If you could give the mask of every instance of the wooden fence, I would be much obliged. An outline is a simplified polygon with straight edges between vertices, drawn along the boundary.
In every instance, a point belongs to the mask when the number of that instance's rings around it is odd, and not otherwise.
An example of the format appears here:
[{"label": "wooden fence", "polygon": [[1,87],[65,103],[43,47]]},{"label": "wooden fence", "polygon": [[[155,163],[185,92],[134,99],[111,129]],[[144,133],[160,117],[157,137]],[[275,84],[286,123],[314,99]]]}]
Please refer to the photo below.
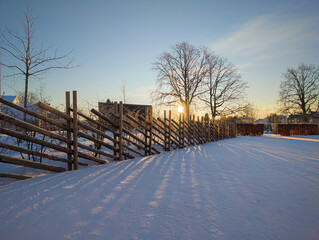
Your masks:
[{"label": "wooden fence", "polygon": [[[37,111],[31,110],[10,102],[0,97],[1,106],[11,110],[10,114],[0,111],[0,131],[2,138],[0,142],[0,162],[57,172],[78,169],[79,165],[88,166],[88,160],[102,165],[111,160],[133,159],[137,156],[147,156],[188,146],[202,144],[236,136],[236,124],[227,122],[215,121],[201,117],[190,116],[187,118],[181,113],[177,119],[173,119],[171,111],[164,111],[163,117],[153,118],[152,109],[144,116],[133,116],[129,114],[123,114],[123,106],[122,102],[114,104],[114,111],[108,114],[104,114],[94,109],[87,113],[80,112],[77,107],[77,92],[73,91],[72,106],[70,92],[66,92],[66,101],[65,112],[60,111],[42,102],[37,103]],[[9,177],[19,179],[26,179],[31,177],[6,173],[0,173],[0,177]],[[60,164],[43,163],[43,159],[66,163],[65,168]],[[19,157],[15,156],[12,152],[16,152]],[[15,117],[24,115],[28,117]]]},{"label": "wooden fence", "polygon": [[237,123],[237,135],[242,136],[259,136],[263,135],[264,129],[264,124],[260,124],[246,123]]},{"label": "wooden fence", "polygon": [[279,134],[285,136],[289,136],[308,135],[315,135],[319,134],[319,126],[318,124],[306,123],[296,123],[292,124],[274,124],[273,129],[273,133],[275,134]]}]

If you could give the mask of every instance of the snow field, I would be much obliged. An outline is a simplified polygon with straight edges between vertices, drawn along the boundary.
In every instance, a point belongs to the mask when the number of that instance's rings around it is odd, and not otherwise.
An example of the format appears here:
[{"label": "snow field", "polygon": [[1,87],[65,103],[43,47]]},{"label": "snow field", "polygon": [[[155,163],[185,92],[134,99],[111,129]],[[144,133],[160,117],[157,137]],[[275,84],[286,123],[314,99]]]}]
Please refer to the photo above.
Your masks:
[{"label": "snow field", "polygon": [[84,168],[78,171],[53,174],[10,184],[0,187],[0,239],[319,239],[319,143],[315,141],[306,141],[282,138],[260,137],[238,137],[234,139],[229,139],[165,153],[158,155],[120,162],[112,162],[105,165]]}]

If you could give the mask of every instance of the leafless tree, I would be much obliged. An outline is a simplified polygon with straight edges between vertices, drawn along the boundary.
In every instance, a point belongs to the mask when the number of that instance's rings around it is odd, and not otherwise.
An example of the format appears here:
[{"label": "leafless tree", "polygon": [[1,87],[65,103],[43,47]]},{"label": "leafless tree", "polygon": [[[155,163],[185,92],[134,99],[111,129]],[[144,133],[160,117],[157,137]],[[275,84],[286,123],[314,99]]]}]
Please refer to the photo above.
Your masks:
[{"label": "leafless tree", "polygon": [[[39,89],[38,89],[35,91],[29,91],[28,94],[28,98],[27,102],[30,104],[35,104],[39,102],[44,102],[42,103],[50,104],[51,100],[49,95],[48,97],[45,92],[45,85],[42,83],[40,83]],[[25,102],[24,100],[25,94],[23,91],[16,91],[17,96],[20,102]]]},{"label": "leafless tree", "polygon": [[246,102],[248,103],[243,106],[241,112],[240,110],[240,114],[242,114],[244,116],[251,118],[253,122],[254,121],[257,120],[259,116],[259,110],[257,106],[250,102]]},{"label": "leafless tree", "polygon": [[237,113],[243,110],[243,106],[245,105],[245,98],[246,94],[245,91],[248,87],[247,83],[242,81],[240,75],[234,65],[228,62],[227,59],[217,56],[212,51],[207,54],[206,62],[208,67],[207,77],[206,77],[203,85],[204,93],[201,95],[199,97],[210,110],[212,118],[222,115],[226,116],[228,115]]},{"label": "leafless tree", "polygon": [[56,49],[54,52],[50,46],[46,48],[35,46],[35,24],[36,18],[32,16],[32,11],[28,9],[24,13],[24,19],[23,32],[21,33],[12,30],[6,27],[6,29],[0,32],[0,50],[7,54],[7,59],[2,65],[12,70],[11,74],[8,76],[16,76],[21,75],[25,77],[24,102],[24,107],[27,107],[29,79],[33,77],[39,79],[41,75],[53,69],[68,69],[73,68],[72,62],[69,58],[72,51],[69,52],[63,55],[58,55]]},{"label": "leafless tree", "polygon": [[126,81],[122,81],[121,90],[122,100],[124,104],[127,103],[128,103],[127,90],[127,85]]},{"label": "leafless tree", "polygon": [[158,74],[156,90],[152,93],[153,97],[153,100],[162,104],[170,105],[181,104],[184,108],[187,117],[189,116],[190,106],[193,102],[195,98],[201,94],[200,87],[207,72],[205,61],[206,50],[197,48],[194,46],[186,42],[182,42],[172,46],[171,52],[163,52],[153,64],[153,68]]},{"label": "leafless tree", "polygon": [[305,122],[307,122],[308,118],[307,114],[309,114],[313,111],[318,111],[319,95],[319,67],[314,65],[301,64],[296,68],[288,68],[283,75],[283,80],[281,81],[279,97],[279,104],[282,112],[292,114],[301,113]]}]

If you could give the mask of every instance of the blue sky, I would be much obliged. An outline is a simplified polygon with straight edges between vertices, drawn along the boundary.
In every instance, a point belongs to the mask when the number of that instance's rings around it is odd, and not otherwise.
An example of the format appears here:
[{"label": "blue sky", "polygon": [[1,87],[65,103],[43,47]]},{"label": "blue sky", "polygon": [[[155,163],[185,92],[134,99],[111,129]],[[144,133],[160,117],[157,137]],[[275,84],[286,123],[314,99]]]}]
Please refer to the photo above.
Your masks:
[{"label": "blue sky", "polygon": [[[172,44],[185,41],[198,46],[207,46],[220,55],[226,57],[238,67],[243,79],[249,83],[248,99],[257,105],[261,112],[273,111],[276,103],[282,74],[286,68],[296,66],[301,62],[319,64],[319,0],[289,1],[179,1],[86,1],[0,0],[0,28],[7,26],[17,31],[21,31],[22,15],[25,8],[30,7],[37,18],[36,33],[38,43],[43,42],[45,46],[53,45],[62,53],[73,49],[74,63],[80,65],[77,69],[52,71],[44,76],[42,81],[46,84],[46,90],[55,104],[64,103],[64,95],[66,90],[78,90],[80,102],[110,99],[119,100],[122,81],[127,82],[127,92],[132,103],[150,103],[149,91],[154,88],[156,77],[151,64],[160,53],[169,49]],[[8,94],[13,93],[12,88],[23,91],[23,78],[4,79],[2,89]],[[35,78],[31,83],[31,89],[39,88],[39,81]],[[7,70],[3,69],[3,75]]]}]

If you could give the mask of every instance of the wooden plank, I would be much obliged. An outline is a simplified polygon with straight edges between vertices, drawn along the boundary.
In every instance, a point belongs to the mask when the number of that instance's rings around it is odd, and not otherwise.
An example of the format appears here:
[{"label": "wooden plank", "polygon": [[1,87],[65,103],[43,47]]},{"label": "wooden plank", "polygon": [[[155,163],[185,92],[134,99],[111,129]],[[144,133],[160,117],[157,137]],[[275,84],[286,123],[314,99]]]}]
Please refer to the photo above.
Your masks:
[{"label": "wooden plank", "polygon": [[192,133],[193,141],[193,145],[195,145],[195,115],[193,115],[192,128]]},{"label": "wooden plank", "polygon": [[125,117],[126,117],[136,124],[140,126],[141,128],[146,129],[146,126],[141,123],[138,121],[133,117],[128,114],[126,114]]},{"label": "wooden plank", "polygon": [[[113,155],[109,154],[105,151],[100,150],[92,148],[92,147],[85,145],[81,143],[78,143],[78,147],[95,153],[98,154],[108,157],[111,157],[109,158],[113,159]],[[84,158],[88,160],[90,160],[99,163],[103,164],[107,161],[106,160],[99,158],[95,156],[87,155],[90,156],[89,158],[83,157]],[[78,155],[79,154],[84,152],[78,151]],[[84,154],[86,154],[85,152]]]},{"label": "wooden plank", "polygon": [[[66,116],[67,114],[70,118],[71,117],[70,104],[70,93],[68,90],[66,93]],[[67,153],[68,165],[68,171],[71,171],[72,169],[72,161],[73,163],[72,155],[71,153]],[[72,131],[67,131],[67,135],[66,137],[68,142],[67,144],[67,148],[70,149],[72,148],[70,141],[71,143],[71,137]],[[67,127],[71,129],[71,121],[69,120],[67,120]]]},{"label": "wooden plank", "polygon": [[78,126],[77,109],[77,91],[73,91],[73,121],[72,119],[73,127],[73,158],[74,170],[77,170],[78,168]]},{"label": "wooden plank", "polygon": [[[92,110],[90,111],[96,115],[110,124],[114,127],[117,128],[117,126],[113,121],[103,114],[94,109],[90,109]],[[118,105],[117,104],[116,101],[114,104]]]},{"label": "wooden plank", "polygon": [[45,141],[39,139],[31,136],[26,135],[22,133],[18,132],[8,129],[4,128],[0,126],[0,133],[1,133],[24,140],[31,142],[48,147],[65,153],[72,153],[72,151],[71,150],[66,148],[66,147],[61,146]]},{"label": "wooden plank", "polygon": [[113,148],[115,147],[103,141],[83,132],[79,131],[78,134],[79,137],[81,137],[85,138],[94,142],[102,145],[111,150],[116,151],[117,151],[117,148]]},{"label": "wooden plank", "polygon": [[[78,111],[78,116],[82,117],[88,121],[95,124],[101,128],[102,129],[104,129],[111,132],[112,133],[113,133],[113,129],[112,129],[107,126],[106,126],[99,122],[84,114]],[[72,107],[71,110],[72,111],[73,111]]]},{"label": "wooden plank", "polygon": [[119,119],[118,126],[119,130],[118,141],[119,157],[117,158],[120,160],[122,160],[123,146],[122,142],[123,128],[123,103],[121,100],[119,107],[119,117],[118,121]]},{"label": "wooden plank", "polygon": [[40,108],[50,112],[54,114],[59,117],[63,118],[63,119],[72,121],[72,118],[64,113],[44,103],[40,102],[36,105]]},{"label": "wooden plank", "polygon": [[[40,152],[27,149],[17,146],[4,143],[0,142],[0,147],[3,148],[27,154],[35,155],[38,156],[52,160],[57,161],[69,163],[70,161],[72,164],[72,159],[66,159]],[[86,165],[88,164],[83,164]]]},{"label": "wooden plank", "polygon": [[42,114],[37,113],[22,107],[18,105],[12,103],[6,100],[1,97],[0,98],[0,102],[6,105],[18,110],[26,113],[31,116],[33,116],[40,119],[53,125],[61,128],[65,130],[71,130],[64,124],[60,123],[42,115]]},{"label": "wooden plank", "polygon": [[[166,127],[166,134],[168,139],[168,134],[169,136],[168,131],[169,133],[168,129],[168,127],[167,123],[166,125],[164,121],[159,118],[157,120],[163,124],[164,126],[165,129]],[[173,135],[170,136],[175,139],[171,139],[171,142],[172,140],[174,144],[178,146],[178,139]],[[172,130],[170,131],[177,135],[175,132],[175,131]],[[167,142],[169,141],[167,140],[166,140]]]},{"label": "wooden plank", "polygon": [[[144,150],[145,152],[146,148],[143,146],[145,145],[141,145],[136,142],[135,142],[128,137],[124,136],[123,135],[123,139],[128,142],[132,144],[140,149]],[[127,146],[126,144],[125,148]]]},{"label": "wooden plank", "polygon": [[[113,138],[116,140],[112,143],[114,144],[114,148],[117,149],[118,147],[118,140],[119,142],[118,135],[118,123],[117,118],[115,118],[115,122],[112,121],[108,123],[110,123],[114,126],[115,130],[114,129]],[[114,102],[114,114],[117,115],[118,113],[118,106],[117,102]],[[118,151],[114,150],[113,153],[114,154],[113,158],[114,160],[118,160],[118,155],[117,157]],[[105,121],[106,119],[106,122],[108,118],[107,117],[103,115]]]},{"label": "wooden plank", "polygon": [[66,138],[60,135],[53,133],[42,128],[38,127],[34,125],[18,119],[10,116],[1,112],[0,113],[0,120],[16,125],[16,126],[24,128],[42,134],[51,138],[57,139],[61,141],[66,143],[68,142]]},{"label": "wooden plank", "polygon": [[169,110],[169,114],[168,125],[168,135],[169,139],[168,144],[168,151],[171,151],[171,110]]},{"label": "wooden plank", "polygon": [[78,121],[78,125],[83,128],[92,132],[96,133],[109,140],[112,142],[116,141],[111,137],[106,134],[100,130],[97,129],[79,120]]},{"label": "wooden plank", "polygon": [[164,133],[165,133],[164,137],[165,141],[164,140],[165,145],[165,149],[163,150],[168,151],[168,131],[166,123],[166,110],[164,110],[164,118],[162,122],[158,117],[157,120],[159,121],[163,124],[164,128]]},{"label": "wooden plank", "polygon": [[10,173],[0,173],[0,177],[5,178],[12,178],[22,180],[33,178],[31,176],[21,175],[14,174]]},{"label": "wooden plank", "polygon": [[[164,148],[165,148],[165,145],[161,143],[158,141],[153,137],[153,141],[160,146]],[[154,134],[154,133],[153,132],[153,134]]]},{"label": "wooden plank", "polygon": [[152,148],[155,152],[156,150],[158,154],[159,153],[156,149],[152,147],[153,131],[153,116],[152,105],[149,110],[149,155],[153,154],[152,153]]},{"label": "wooden plank", "polygon": [[45,170],[50,171],[58,172],[62,172],[66,171],[66,169],[62,167],[57,166],[48,164],[34,162],[32,161],[21,159],[14,157],[8,156],[1,154],[0,155],[0,162],[8,163],[32,168]]}]

